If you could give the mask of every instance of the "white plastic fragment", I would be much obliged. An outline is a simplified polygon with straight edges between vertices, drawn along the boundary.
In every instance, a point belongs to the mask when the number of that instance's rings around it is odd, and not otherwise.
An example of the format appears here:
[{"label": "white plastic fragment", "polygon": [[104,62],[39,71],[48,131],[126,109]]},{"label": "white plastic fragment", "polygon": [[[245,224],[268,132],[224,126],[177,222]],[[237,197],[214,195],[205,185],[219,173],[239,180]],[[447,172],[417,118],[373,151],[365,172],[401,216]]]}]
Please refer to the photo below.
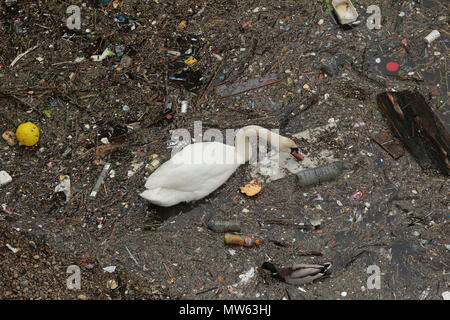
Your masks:
[{"label": "white plastic fragment", "polygon": [[442,293],[442,296],[444,300],[450,300],[450,291],[446,291]]},{"label": "white plastic fragment", "polygon": [[181,104],[181,113],[186,113],[187,111],[188,106],[188,102],[186,101],[182,101]]},{"label": "white plastic fragment", "polygon": [[167,53],[174,56],[179,56],[182,54],[178,51],[170,50],[167,50]]},{"label": "white plastic fragment", "polygon": [[252,278],[253,278],[255,274],[255,270],[253,267],[245,273],[240,275],[239,276],[240,280],[241,278],[241,283],[245,284],[246,283]]},{"label": "white plastic fragment", "polygon": [[69,200],[71,196],[71,184],[70,177],[67,175],[65,175],[59,184],[55,187],[54,191],[55,193],[60,192],[64,192],[64,193],[66,197],[66,202],[69,201]]},{"label": "white plastic fragment", "polygon": [[423,291],[422,292],[419,297],[420,300],[425,300],[428,296],[430,292],[430,288],[428,288]]},{"label": "white plastic fragment", "polygon": [[12,251],[13,253],[17,253],[19,250],[20,249],[15,248],[8,244],[6,244],[6,247]]},{"label": "white plastic fragment", "polygon": [[115,271],[116,267],[117,266],[110,266],[103,268],[104,271],[109,273],[113,273]]},{"label": "white plastic fragment", "polygon": [[110,52],[109,48],[106,48],[101,55],[95,55],[91,56],[91,58],[92,60],[97,62],[100,61],[104,60],[108,55],[109,51]]},{"label": "white plastic fragment", "polygon": [[428,44],[429,44],[440,37],[440,34],[438,30],[434,30],[428,34],[424,39]]},{"label": "white plastic fragment", "polygon": [[12,181],[12,177],[5,171],[0,171],[0,186],[8,183]]},{"label": "white plastic fragment", "polygon": [[133,176],[138,170],[144,166],[144,163],[135,163],[131,164],[131,170],[128,170],[127,175],[129,177]]},{"label": "white plastic fragment", "polygon": [[332,5],[337,15],[338,19],[341,24],[348,24],[352,23],[356,21],[358,17],[358,14],[355,8],[350,0],[333,0]]}]

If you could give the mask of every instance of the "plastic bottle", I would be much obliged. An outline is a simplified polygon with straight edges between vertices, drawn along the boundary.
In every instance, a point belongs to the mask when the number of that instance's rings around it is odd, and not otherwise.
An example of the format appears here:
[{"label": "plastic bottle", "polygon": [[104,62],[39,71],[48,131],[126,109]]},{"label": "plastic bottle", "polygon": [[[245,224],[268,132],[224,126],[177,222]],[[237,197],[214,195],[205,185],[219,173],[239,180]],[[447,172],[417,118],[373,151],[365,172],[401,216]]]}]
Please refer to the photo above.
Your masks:
[{"label": "plastic bottle", "polygon": [[207,227],[212,230],[216,232],[240,232],[241,228],[240,223],[236,221],[212,221],[208,223]]},{"label": "plastic bottle", "polygon": [[326,181],[332,180],[336,178],[340,174],[344,171],[343,170],[348,168],[348,165],[342,162],[335,162],[330,164],[310,169],[303,170],[296,173],[299,182],[298,182],[301,187],[305,186],[317,184]]},{"label": "plastic bottle", "polygon": [[259,246],[260,241],[251,236],[235,235],[228,233],[226,233],[224,239],[226,244],[233,244],[247,247],[251,247],[255,245]]},{"label": "plastic bottle", "polygon": [[152,173],[161,165],[164,160],[164,158],[156,154],[153,154],[151,157],[151,161],[150,163],[146,165],[145,170],[147,174],[151,174]]}]

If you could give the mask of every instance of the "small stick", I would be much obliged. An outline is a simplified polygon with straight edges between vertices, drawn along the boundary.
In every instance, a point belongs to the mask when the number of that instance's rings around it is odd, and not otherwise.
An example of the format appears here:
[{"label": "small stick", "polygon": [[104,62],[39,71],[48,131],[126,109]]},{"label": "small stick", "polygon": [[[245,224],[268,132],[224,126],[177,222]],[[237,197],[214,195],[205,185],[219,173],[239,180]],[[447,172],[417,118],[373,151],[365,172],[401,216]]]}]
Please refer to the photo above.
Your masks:
[{"label": "small stick", "polygon": [[114,225],[112,230],[108,238],[104,240],[101,244],[102,245],[104,245],[107,241],[111,239],[111,238],[115,232],[116,228],[119,223],[120,222],[116,222]]},{"label": "small stick", "polygon": [[214,287],[207,289],[203,291],[196,293],[196,295],[198,295],[209,292],[213,290],[218,289],[218,287]]},{"label": "small stick", "polygon": [[219,65],[216,71],[213,76],[208,85],[205,89],[202,95],[197,102],[195,106],[197,108],[200,104],[209,90],[210,87],[216,78],[222,67],[224,63],[227,59],[228,57],[228,53],[223,59]]},{"label": "small stick", "polygon": [[164,262],[162,262],[163,266],[164,266],[165,270],[170,278],[170,281],[171,283],[174,282],[174,279],[171,274],[168,268]]},{"label": "small stick", "polygon": [[136,265],[140,267],[139,263],[137,261],[133,255],[132,255],[130,251],[127,247],[126,245],[125,247],[133,261],[137,264]]},{"label": "small stick", "polygon": [[34,47],[30,48],[24,52],[20,54],[14,59],[10,65],[10,67],[12,67],[23,57],[30,52],[37,48],[40,45],[35,45]]}]

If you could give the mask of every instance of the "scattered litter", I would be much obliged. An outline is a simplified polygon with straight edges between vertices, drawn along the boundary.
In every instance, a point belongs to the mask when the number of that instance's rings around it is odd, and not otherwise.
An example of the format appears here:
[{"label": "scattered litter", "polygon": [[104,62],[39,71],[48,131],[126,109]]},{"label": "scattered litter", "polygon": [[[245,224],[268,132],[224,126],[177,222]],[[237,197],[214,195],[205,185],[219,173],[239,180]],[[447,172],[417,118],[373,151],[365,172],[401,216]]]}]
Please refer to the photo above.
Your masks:
[{"label": "scattered litter", "polygon": [[425,300],[428,296],[430,292],[430,288],[428,288],[423,291],[422,292],[419,297],[419,300]]},{"label": "scattered litter", "polygon": [[144,166],[144,163],[135,163],[131,164],[132,169],[127,172],[127,176],[130,177],[132,176]]},{"label": "scattered litter", "polygon": [[103,270],[106,272],[111,273],[115,272],[116,268],[116,266],[106,266],[108,267],[104,267]]},{"label": "scattered litter", "polygon": [[187,65],[191,66],[195,64],[197,62],[197,58],[196,60],[193,56],[190,56],[189,58],[184,61]]},{"label": "scattered litter", "polygon": [[241,230],[241,226],[239,222],[235,221],[215,221],[213,220],[208,223],[207,227],[212,230],[216,232],[240,232]]},{"label": "scattered litter", "polygon": [[101,55],[95,55],[91,56],[91,59],[96,62],[98,62],[102,61],[108,57],[109,56],[114,55],[114,54],[110,49],[106,48]]},{"label": "scattered litter", "polygon": [[309,219],[310,223],[313,227],[317,229],[320,228],[321,224],[321,219],[318,215],[318,217],[316,217]]},{"label": "scattered litter", "polygon": [[2,134],[2,138],[6,141],[9,146],[13,146],[17,144],[18,142],[14,132],[10,131],[6,131]]},{"label": "scattered litter", "polygon": [[252,90],[270,85],[281,81],[276,74],[270,74],[270,75],[263,77],[256,78],[243,83],[239,83],[230,85],[229,86],[225,85],[216,87],[216,93],[221,97],[226,97],[235,95]]},{"label": "scattered litter", "polygon": [[131,66],[133,61],[132,58],[127,55],[123,55],[120,62],[120,66],[123,68],[126,68]]},{"label": "scattered litter", "polygon": [[304,170],[297,173],[296,174],[298,178],[298,182],[300,186],[307,186],[317,184],[335,179],[338,175],[342,173],[344,169],[348,168],[348,165],[343,162],[335,162],[330,164],[323,166],[315,168],[309,169]]},{"label": "scattered litter", "polygon": [[243,187],[240,187],[240,191],[250,197],[255,195],[259,193],[260,192],[262,188],[261,185],[258,180],[254,179],[249,182],[248,184]]},{"label": "scattered litter", "polygon": [[26,122],[19,125],[17,129],[15,134],[18,141],[21,145],[28,146],[34,146],[39,140],[39,130],[36,125],[30,122]]},{"label": "scattered litter", "polygon": [[440,37],[440,34],[438,30],[434,30],[428,34],[424,39],[428,44],[432,43],[432,42]]},{"label": "scattered litter", "polygon": [[180,56],[181,54],[181,52],[172,50],[167,50],[166,52],[171,55],[176,56]]},{"label": "scattered litter", "polygon": [[106,163],[104,166],[104,167],[91,193],[90,192],[90,197],[95,198],[99,190],[101,185],[106,177],[106,176],[108,172],[111,167],[111,163]]},{"label": "scattered litter", "polygon": [[260,240],[253,238],[255,237],[240,235],[235,235],[228,233],[226,233],[224,237],[225,243],[226,244],[234,245],[238,245],[246,247],[253,247],[254,245],[259,246],[260,242]]},{"label": "scattered litter", "polygon": [[37,48],[40,45],[35,45],[35,46],[28,49],[24,52],[20,54],[11,62],[10,67],[13,67],[19,60],[30,52]]},{"label": "scattered litter", "polygon": [[333,0],[332,5],[335,11],[339,21],[342,24],[349,24],[356,21],[358,17],[358,14],[355,8],[350,0]]},{"label": "scattered litter", "polygon": [[188,106],[188,102],[183,100],[182,102],[181,100],[181,113],[186,113],[187,111]]},{"label": "scattered litter", "polygon": [[0,186],[3,185],[4,185],[11,182],[12,181],[12,177],[5,171],[0,171]]},{"label": "scattered litter", "polygon": [[111,290],[113,290],[117,288],[118,286],[117,282],[113,279],[111,279],[107,281],[107,288]]},{"label": "scattered litter", "polygon": [[387,152],[396,160],[403,156],[405,152],[401,145],[397,143],[393,136],[392,136],[388,131],[384,130],[372,137],[373,142],[374,141]]},{"label": "scattered litter", "polygon": [[20,249],[12,247],[11,245],[7,244],[6,243],[6,247],[12,251],[13,253],[17,253]]},{"label": "scattered litter", "polygon": [[122,45],[117,45],[114,50],[117,57],[122,57],[125,51],[125,47]]},{"label": "scattered litter", "polygon": [[361,191],[359,191],[355,193],[352,196],[352,200],[360,200],[363,196],[363,192]]},{"label": "scattered litter", "polygon": [[54,191],[55,193],[62,192],[64,193],[66,202],[70,200],[71,194],[71,184],[70,177],[67,175],[65,175],[60,177],[61,182],[55,187]]},{"label": "scattered litter", "polygon": [[241,278],[241,283],[244,284],[248,282],[249,280],[255,276],[255,270],[252,266],[252,268],[243,274],[239,275],[240,280]]},{"label": "scattered litter", "polygon": [[150,156],[151,160],[151,162],[145,166],[145,170],[148,175],[149,175],[155,171],[162,163],[163,159],[162,157],[156,154],[154,154]]}]

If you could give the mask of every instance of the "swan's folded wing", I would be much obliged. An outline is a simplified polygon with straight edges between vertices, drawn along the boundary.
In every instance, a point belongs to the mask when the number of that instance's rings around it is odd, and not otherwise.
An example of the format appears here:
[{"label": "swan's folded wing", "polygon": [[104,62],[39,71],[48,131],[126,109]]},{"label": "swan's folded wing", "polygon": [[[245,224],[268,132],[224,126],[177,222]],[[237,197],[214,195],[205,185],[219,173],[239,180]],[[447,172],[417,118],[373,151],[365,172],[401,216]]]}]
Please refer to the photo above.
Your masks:
[{"label": "swan's folded wing", "polygon": [[233,153],[235,148],[218,143],[200,143],[187,146],[159,168],[148,178],[145,187],[148,189],[157,188],[161,188],[191,192],[207,189],[213,191],[227,180],[236,169],[239,166],[233,161],[228,162],[223,160],[226,155],[223,153]]}]

